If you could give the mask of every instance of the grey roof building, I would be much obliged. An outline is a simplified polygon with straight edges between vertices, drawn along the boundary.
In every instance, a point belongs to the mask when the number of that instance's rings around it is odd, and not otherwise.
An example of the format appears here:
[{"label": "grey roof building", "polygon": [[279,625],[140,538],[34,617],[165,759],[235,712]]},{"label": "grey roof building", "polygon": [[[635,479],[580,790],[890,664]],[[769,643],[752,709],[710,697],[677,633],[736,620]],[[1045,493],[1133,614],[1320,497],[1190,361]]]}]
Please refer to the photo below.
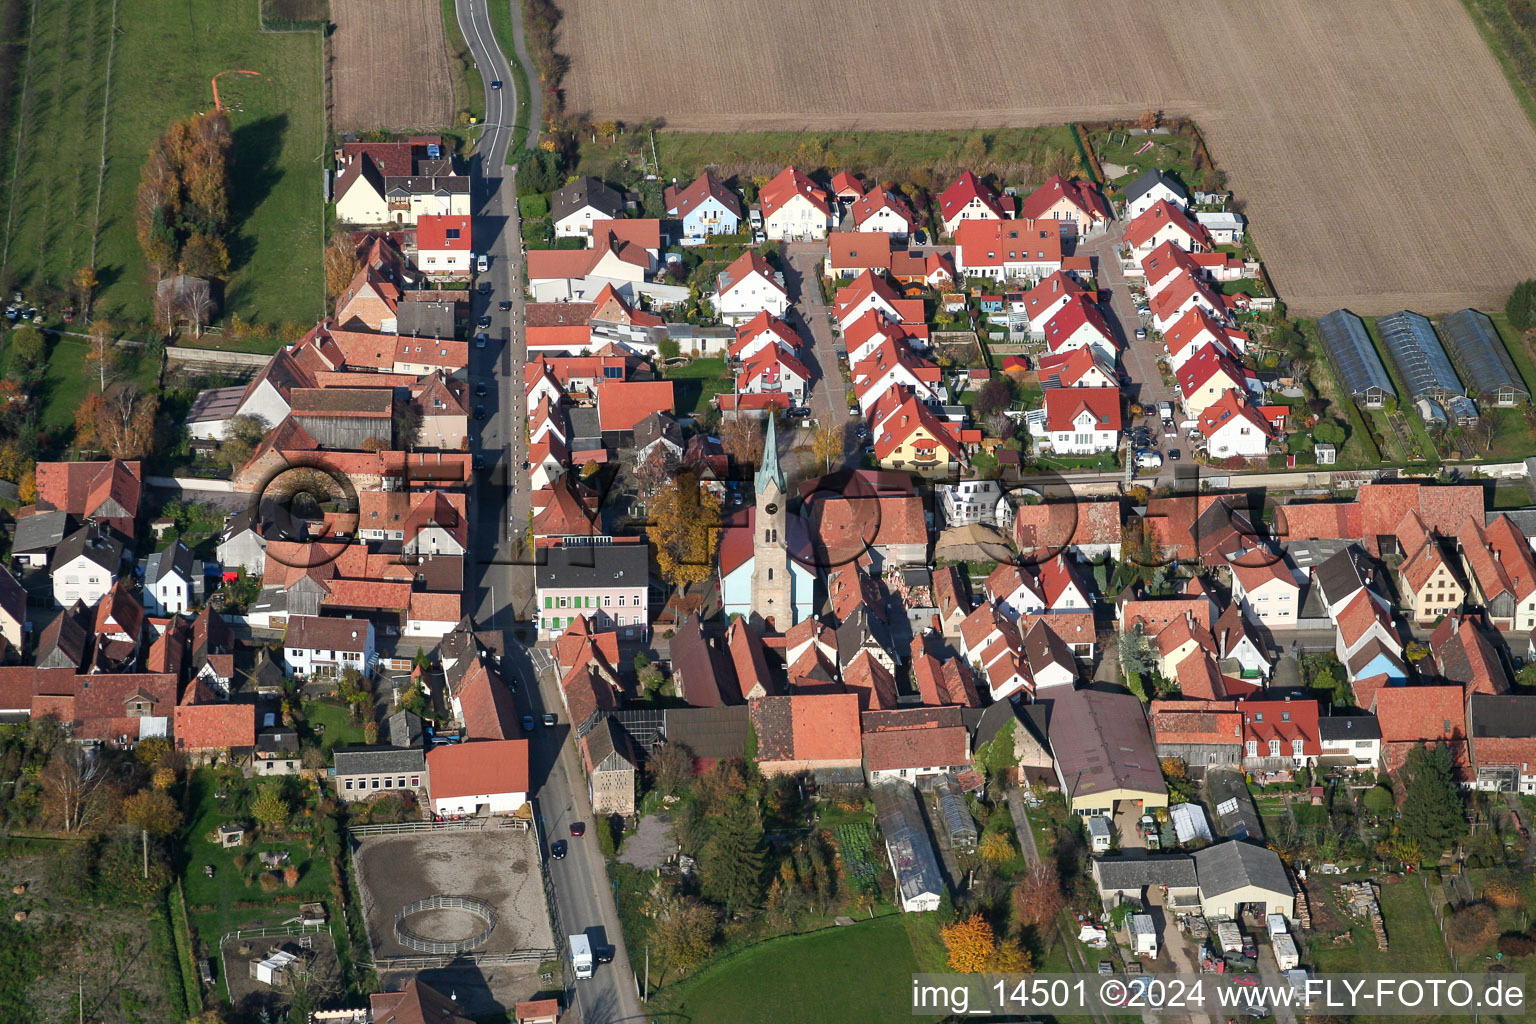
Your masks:
[{"label": "grey roof building", "polygon": [[1380,408],[1388,395],[1396,397],[1396,391],[1362,320],[1351,311],[1340,309],[1321,317],[1317,323],[1318,334],[1330,362],[1333,366],[1345,391],[1359,404],[1368,408]]},{"label": "grey roof building", "polygon": [[1498,406],[1510,406],[1531,401],[1530,384],[1524,380],[1512,360],[1495,326],[1489,317],[1475,309],[1467,308],[1451,314],[1441,320],[1439,330],[1445,349],[1470,395],[1482,403]]},{"label": "grey roof building", "polygon": [[573,452],[590,451],[603,447],[599,411],[594,407],[576,406],[566,409],[566,415],[570,430],[569,450]]},{"label": "grey roof building", "polygon": [[1290,909],[1280,909],[1288,918],[1294,916],[1294,890],[1278,854],[1264,847],[1245,841],[1236,840],[1221,843],[1196,851],[1193,855],[1202,904],[1209,916],[1236,918],[1240,906],[1263,901],[1268,912],[1275,912],[1275,903],[1288,904]]},{"label": "grey roof building", "polygon": [[581,177],[564,186],[552,195],[550,205],[552,220],[556,224],[589,207],[608,220],[620,216],[623,210],[623,199],[619,192],[595,177]]},{"label": "grey roof building", "polygon": [[13,555],[31,564],[46,564],[47,555],[61,543],[73,526],[68,513],[61,511],[45,511],[18,519],[14,529],[12,549]]},{"label": "grey roof building", "polygon": [[936,857],[923,822],[914,787],[902,783],[886,782],[874,786],[871,791],[887,853],[896,881],[903,911],[916,912],[938,910],[945,888]]},{"label": "grey roof building", "polygon": [[1166,886],[1170,888],[1194,888],[1197,884],[1196,862],[1190,855],[1176,855],[1126,856],[1106,856],[1092,860],[1092,872],[1102,892],[1130,893],[1152,886]]},{"label": "grey roof building", "polygon": [[1129,205],[1133,204],[1145,194],[1160,184],[1181,198],[1184,204],[1188,204],[1188,192],[1179,182],[1160,169],[1156,168],[1149,168],[1132,181],[1124,190],[1125,202]]},{"label": "grey roof building", "polygon": [[440,339],[453,339],[456,333],[456,303],[439,301],[409,301],[398,303],[396,312],[397,318],[396,333],[401,336]]},{"label": "grey roof building", "polygon": [[397,748],[420,747],[424,737],[423,721],[419,716],[409,711],[402,710],[388,717],[386,721],[388,728],[390,745]]},{"label": "grey roof building", "polygon": [[1477,418],[1476,408],[1466,397],[1466,392],[1429,319],[1407,310],[1378,318],[1377,326],[1388,354],[1415,402],[1432,402],[1449,417],[1460,423],[1475,422]]},{"label": "grey roof building", "polygon": [[186,580],[192,580],[193,557],[192,550],[179,539],[167,548],[150,554],[145,561],[144,583],[147,588],[175,574]]},{"label": "grey roof building", "polygon": [[1112,813],[1116,803],[1123,800],[1141,800],[1146,808],[1167,806],[1167,789],[1150,731],[1139,699],[1130,694],[1086,689],[1069,691],[1053,699],[1047,733],[1055,762],[1058,780],[1072,810],[1078,813]]},{"label": "grey roof building", "polygon": [[1318,725],[1319,741],[1325,744],[1347,743],[1358,740],[1365,741],[1382,739],[1378,718],[1372,714],[1352,714],[1350,715],[1327,715],[1319,718]]},{"label": "grey roof building", "polygon": [[539,550],[547,556],[536,568],[537,586],[541,588],[612,588],[649,585],[649,546],[645,544],[613,544],[576,547],[547,548]]},{"label": "grey roof building", "polygon": [[406,791],[426,788],[426,754],[423,748],[399,748],[388,746],[337,749],[333,755],[332,785],[342,798],[349,801],[367,799],[387,791]]},{"label": "grey roof building", "polygon": [[684,745],[697,758],[744,757],[750,728],[749,709],[745,704],[710,708],[672,708],[665,711],[662,729],[664,738],[669,742]]}]

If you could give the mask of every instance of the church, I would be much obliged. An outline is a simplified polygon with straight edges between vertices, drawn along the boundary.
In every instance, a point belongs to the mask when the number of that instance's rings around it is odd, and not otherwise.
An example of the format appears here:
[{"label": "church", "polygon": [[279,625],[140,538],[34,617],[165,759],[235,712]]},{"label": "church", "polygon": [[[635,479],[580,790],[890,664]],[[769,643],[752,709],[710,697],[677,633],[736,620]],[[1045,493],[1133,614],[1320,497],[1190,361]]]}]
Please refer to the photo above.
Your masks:
[{"label": "church", "polygon": [[801,516],[788,516],[788,494],[777,454],[775,416],[768,415],[763,460],[755,478],[755,504],[730,519],[722,533],[719,548],[719,577],[722,606],[725,615],[739,614],[763,631],[781,633],[814,614],[815,572],[809,530]]}]

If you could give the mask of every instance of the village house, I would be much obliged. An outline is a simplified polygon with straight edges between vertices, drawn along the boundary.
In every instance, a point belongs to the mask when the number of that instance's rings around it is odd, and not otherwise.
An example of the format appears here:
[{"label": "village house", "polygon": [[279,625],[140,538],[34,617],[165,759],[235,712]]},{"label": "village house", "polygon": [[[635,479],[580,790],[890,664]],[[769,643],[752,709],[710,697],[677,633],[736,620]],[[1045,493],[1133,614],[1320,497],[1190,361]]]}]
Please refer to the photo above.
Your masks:
[{"label": "village house", "polygon": [[1479,790],[1527,795],[1536,794],[1536,699],[1529,695],[1503,695],[1473,694],[1467,702],[1467,720],[1468,754],[1475,773],[1473,786]]},{"label": "village house", "polygon": [[1464,574],[1469,585],[1466,603],[1484,609],[1493,627],[1529,633],[1536,628],[1536,559],[1526,538],[1507,515],[1500,515],[1485,527],[1474,520],[1467,521],[1456,534]]},{"label": "village house", "polygon": [[863,757],[858,694],[852,693],[807,693],[788,696],[769,696],[749,701],[751,722],[758,739],[757,764],[764,776],[807,773],[827,784],[860,779]]},{"label": "village house", "polygon": [[343,748],[334,751],[331,785],[338,796],[348,803],[370,799],[385,791],[416,792],[424,788],[427,775],[427,760],[423,747],[382,746]]},{"label": "village house", "polygon": [[1123,212],[1126,221],[1133,221],[1159,202],[1166,202],[1182,210],[1189,207],[1189,196],[1187,190],[1172,176],[1156,168],[1149,168],[1130,183],[1123,192],[1125,207]]},{"label": "village house", "polygon": [[680,189],[674,185],[664,189],[663,200],[668,216],[681,222],[682,245],[700,244],[710,236],[737,233],[742,216],[741,201],[735,193],[706,170],[688,187]]},{"label": "village house", "polygon": [[143,582],[145,605],[150,614],[159,616],[180,614],[189,610],[196,599],[201,596],[202,582],[200,570],[194,577],[194,565],[201,566],[200,562],[194,563],[192,551],[179,538],[167,548],[153,553],[146,558]]},{"label": "village house", "polygon": [[963,222],[975,220],[1005,220],[1008,216],[997,194],[968,169],[939,196],[939,209],[945,235],[954,236]]},{"label": "village house", "polygon": [[624,208],[622,195],[598,179],[591,177],[580,177],[559,189],[550,198],[550,212],[557,237],[576,237],[591,238],[593,222],[600,220],[609,220],[622,216]]},{"label": "village house", "polygon": [[288,619],[283,645],[288,675],[296,677],[339,674],[343,670],[352,669],[365,674],[371,671],[376,657],[375,630],[370,620],[310,615],[295,615]]},{"label": "village house", "polygon": [[628,732],[613,717],[606,717],[581,737],[578,744],[588,785],[588,795],[594,814],[615,814],[629,817],[635,815],[638,768],[638,758]]},{"label": "village house", "polygon": [[1087,235],[1107,225],[1114,218],[1109,205],[1097,187],[1092,183],[1055,175],[1029,195],[1021,205],[1020,218],[1034,221],[1053,220],[1059,222],[1061,234],[1081,236]]},{"label": "village house", "polygon": [[139,512],[142,483],[141,462],[114,460],[104,462],[39,463],[36,468],[37,507],[44,511],[61,511],[75,517],[77,521],[90,520],[112,529],[125,538],[132,539],[136,534],[136,520]]},{"label": "village house", "polygon": [[967,770],[971,756],[969,738],[959,707],[944,707],[865,712],[862,717],[862,745],[865,776],[870,785],[898,781],[913,785],[926,778]]},{"label": "village house", "polygon": [[1069,455],[1090,455],[1115,450],[1119,444],[1121,427],[1120,392],[1114,388],[1062,388],[1044,392],[1043,418],[1031,423],[1031,430],[1053,453]]},{"label": "village house", "polygon": [[848,214],[853,219],[854,231],[862,233],[885,233],[894,242],[905,243],[916,226],[916,220],[907,203],[898,195],[887,189],[877,186],[852,204]]},{"label": "village house", "polygon": [[1319,707],[1315,700],[1261,700],[1249,699],[1237,705],[1243,714],[1244,771],[1257,776],[1288,775],[1302,768],[1314,766],[1321,752],[1318,736]]},{"label": "village house", "polygon": [[102,523],[89,522],[64,538],[53,551],[50,569],[54,602],[67,609],[78,601],[90,606],[98,603],[113,585],[123,565],[125,554],[124,544],[112,529]]},{"label": "village house", "polygon": [[788,166],[759,190],[764,235],[771,241],[807,241],[825,238],[832,224],[832,209],[826,192],[793,166]]},{"label": "village house", "polygon": [[1125,229],[1123,241],[1133,258],[1140,260],[1165,242],[1173,242],[1177,247],[1189,252],[1208,251],[1215,248],[1215,243],[1207,230],[1191,218],[1177,205],[1166,200],[1160,200],[1130,220]]},{"label": "village house", "polygon": [[992,280],[1039,282],[1062,269],[1062,238],[1054,222],[1044,222],[1043,227],[1030,220],[964,220],[955,231],[955,264],[961,275],[987,278]]},{"label": "village house", "polygon": [[418,222],[416,236],[416,264],[429,278],[442,277],[465,277],[471,273],[473,260],[471,219],[468,215],[456,216],[422,216]]},{"label": "village house", "polygon": [[1319,750],[1319,769],[1331,767],[1354,771],[1370,769],[1378,763],[1380,755],[1381,733],[1376,717],[1369,714],[1339,714],[1320,717],[1318,723]]},{"label": "village house", "polygon": [[763,258],[754,251],[748,250],[718,274],[713,299],[716,314],[726,324],[741,324],[749,321],[763,312],[780,319],[788,308],[787,292],[776,274]]},{"label": "village house", "polygon": [[615,629],[623,638],[646,637],[648,622],[648,552],[646,544],[616,544],[542,549],[540,563],[536,568],[535,606],[538,610],[541,634],[548,639],[560,635],[579,613],[588,616],[598,627]]},{"label": "village house", "polygon": [[426,754],[427,786],[431,810],[438,817],[465,817],[478,814],[507,815],[515,813],[527,804],[530,790],[529,747],[527,739],[501,739],[437,746]]}]

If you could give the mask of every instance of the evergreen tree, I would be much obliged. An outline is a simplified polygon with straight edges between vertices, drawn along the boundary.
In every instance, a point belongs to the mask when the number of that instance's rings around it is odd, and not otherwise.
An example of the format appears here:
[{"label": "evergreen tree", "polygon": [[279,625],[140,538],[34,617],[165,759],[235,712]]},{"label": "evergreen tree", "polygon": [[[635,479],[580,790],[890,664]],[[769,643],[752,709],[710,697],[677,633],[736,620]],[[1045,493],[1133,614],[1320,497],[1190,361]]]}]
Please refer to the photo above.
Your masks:
[{"label": "evergreen tree", "polygon": [[1515,285],[1506,303],[1506,313],[1510,324],[1514,329],[1522,334],[1536,325],[1536,280],[1527,279]]},{"label": "evergreen tree", "polygon": [[1405,797],[1401,808],[1400,833],[1416,841],[1425,858],[1433,861],[1458,838],[1466,834],[1467,828],[1462,799],[1454,777],[1452,755],[1447,747],[1437,744],[1434,748],[1420,747],[1410,751],[1404,765]]},{"label": "evergreen tree", "polygon": [[732,802],[717,821],[712,835],[704,847],[700,861],[701,891],[705,898],[723,907],[728,918],[757,907],[762,898],[765,849],[764,832],[755,807],[744,799]]}]

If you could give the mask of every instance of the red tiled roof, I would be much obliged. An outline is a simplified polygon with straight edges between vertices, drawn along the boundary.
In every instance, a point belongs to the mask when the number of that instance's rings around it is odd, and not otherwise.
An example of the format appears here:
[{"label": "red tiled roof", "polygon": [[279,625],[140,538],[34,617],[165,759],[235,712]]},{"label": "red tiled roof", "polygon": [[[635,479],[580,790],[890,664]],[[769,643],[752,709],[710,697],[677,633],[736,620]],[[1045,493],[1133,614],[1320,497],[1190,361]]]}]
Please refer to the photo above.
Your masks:
[{"label": "red tiled roof", "polygon": [[1396,640],[1396,632],[1387,613],[1377,602],[1369,590],[1361,589],[1336,615],[1336,627],[1347,648],[1353,647],[1373,625],[1379,623],[1388,636]]},{"label": "red tiled roof", "polygon": [[1069,203],[1094,220],[1108,220],[1112,217],[1106,201],[1095,185],[1088,182],[1067,178],[1057,175],[1050,178],[1023,201],[1020,211],[1021,218],[1034,220],[1043,217],[1045,213],[1062,201]]},{"label": "red tiled roof", "polygon": [[1062,257],[1062,237],[1055,221],[1041,222],[1042,226],[1033,221],[979,219],[962,221],[954,232],[958,262],[968,267],[1002,267],[1006,265],[1024,263],[1060,265]]},{"label": "red tiled roof", "polygon": [[1157,744],[1201,744],[1238,746],[1241,742],[1242,714],[1235,709],[1240,705],[1232,701],[1153,701],[1150,706],[1150,721]]},{"label": "red tiled roof", "polygon": [[1199,266],[1190,254],[1170,241],[1164,241],[1152,250],[1141,262],[1148,286],[1156,285],[1172,275],[1184,274],[1193,278],[1201,277]]},{"label": "red tiled roof", "polygon": [[672,412],[675,406],[673,381],[632,382],[628,381],[600,381],[597,386],[600,426],[603,431],[616,431],[633,430],[638,423],[653,412]]},{"label": "red tiled roof", "polygon": [[1115,499],[1096,501],[1045,502],[1033,505],[1022,505],[1015,513],[1014,538],[1021,550],[1032,553],[1061,551],[1070,546],[1113,545],[1120,543],[1122,525],[1120,502]]},{"label": "red tiled roof", "polygon": [[471,217],[463,215],[438,215],[422,214],[417,221],[417,246],[419,251],[472,251]]},{"label": "red tiled roof", "polygon": [[939,202],[942,219],[948,222],[974,199],[979,200],[998,220],[1005,219],[1005,214],[996,194],[987,186],[970,170],[965,170],[955,182],[941,193]]},{"label": "red tiled roof", "polygon": [[668,187],[665,191],[664,198],[669,216],[681,219],[712,197],[739,218],[742,213],[740,201],[736,194],[710,173],[706,171],[685,188]]},{"label": "red tiled roof", "polygon": [[1315,700],[1282,701],[1249,699],[1237,705],[1243,716],[1244,740],[1257,742],[1261,757],[1267,751],[1269,740],[1276,739],[1281,741],[1283,755],[1291,756],[1293,740],[1303,740],[1303,754],[1309,756],[1321,753],[1318,728],[1319,706]]},{"label": "red tiled roof", "polygon": [[236,749],[255,746],[256,722],[255,705],[214,703],[177,706],[174,710],[173,730],[177,749],[190,751],[226,748]]},{"label": "red tiled roof", "polygon": [[875,439],[876,457],[883,460],[887,458],[916,435],[921,435],[912,443],[920,458],[925,451],[935,451],[941,447],[951,459],[960,459],[961,449],[947,424],[941,421],[925,404],[918,402],[915,396],[908,395],[894,412],[880,421],[880,434]]},{"label": "red tiled roof", "polygon": [[1116,347],[1113,333],[1102,312],[1083,295],[1075,295],[1042,325],[1046,343],[1054,352],[1058,346],[1073,336],[1086,325],[1104,340],[1106,346],[1113,351]]},{"label": "red tiled roof", "polygon": [[1165,200],[1160,200],[1125,226],[1124,243],[1134,248],[1139,247],[1152,238],[1161,227],[1171,224],[1177,228],[1195,245],[1208,249],[1215,249],[1215,244],[1207,230],[1189,217],[1180,208]]},{"label": "red tiled roof", "polygon": [[858,652],[843,671],[843,683],[852,691],[857,694],[860,710],[891,709],[896,707],[896,688],[894,679],[884,665],[875,659],[869,651],[863,650]]},{"label": "red tiled roof", "polygon": [[1235,389],[1244,388],[1246,376],[1242,367],[1223,349],[1214,345],[1206,345],[1184,363],[1176,373],[1180,390],[1186,398],[1203,387],[1220,373],[1227,377],[1223,387]]},{"label": "red tiled roof", "polygon": [[435,593],[415,592],[410,595],[408,603],[408,618],[416,621],[458,623],[462,617],[460,593]]},{"label": "red tiled roof", "polygon": [[1405,741],[1448,740],[1465,738],[1465,695],[1462,686],[1435,685],[1431,686],[1388,686],[1376,691],[1372,708],[1378,719],[1383,743]]},{"label": "red tiled roof", "polygon": [[866,717],[863,743],[865,764],[870,771],[887,771],[933,767],[966,765],[970,762],[968,734],[963,725],[940,725],[940,721],[925,717],[927,709],[914,709],[924,712],[925,716],[906,716],[914,721],[914,727],[884,725],[897,715],[905,716],[906,712],[894,712],[877,718],[882,724],[871,730],[870,719]]},{"label": "red tiled roof", "polygon": [[1120,391],[1116,388],[1057,388],[1045,392],[1044,401],[1047,429],[1054,432],[1074,430],[1076,417],[1086,409],[1094,419],[1093,429],[1118,432],[1121,428]]},{"label": "red tiled roof", "polygon": [[493,674],[476,654],[474,663],[460,682],[457,696],[465,730],[469,737],[476,740],[496,740],[509,739],[520,735],[517,729],[517,709],[510,691],[504,683]]},{"label": "red tiled roof", "polygon": [[795,760],[818,761],[858,760],[862,752],[859,697],[856,693],[799,694],[789,697],[793,729],[794,756]]},{"label": "red tiled roof", "polygon": [[1276,433],[1267,420],[1260,415],[1247,395],[1231,389],[1201,412],[1198,421],[1198,429],[1203,436],[1210,438],[1234,420],[1244,420],[1267,438],[1274,438]]},{"label": "red tiled roof", "polygon": [[891,241],[889,233],[846,231],[829,234],[828,266],[835,273],[842,270],[887,270],[891,260]]},{"label": "red tiled roof", "polygon": [[910,229],[914,225],[915,220],[905,201],[889,190],[881,187],[875,187],[853,204],[850,214],[855,225],[861,225],[871,217],[883,210],[890,210],[900,217]]},{"label": "red tiled roof", "polygon": [[[40,506],[64,511],[77,516],[131,517],[137,514],[140,492],[141,464],[137,461],[112,460],[105,462],[38,463],[36,467],[37,501]],[[109,501],[125,511],[105,510],[101,507]]]},{"label": "red tiled roof", "polygon": [[760,189],[759,198],[764,218],[768,217],[798,195],[810,201],[814,207],[824,214],[830,214],[829,200],[826,193],[805,175],[792,166],[788,166]]},{"label": "red tiled roof", "polygon": [[504,739],[470,743],[441,745],[429,751],[426,758],[429,776],[429,791],[433,801],[492,794],[521,793],[526,795],[530,790],[529,745],[526,739]]}]

